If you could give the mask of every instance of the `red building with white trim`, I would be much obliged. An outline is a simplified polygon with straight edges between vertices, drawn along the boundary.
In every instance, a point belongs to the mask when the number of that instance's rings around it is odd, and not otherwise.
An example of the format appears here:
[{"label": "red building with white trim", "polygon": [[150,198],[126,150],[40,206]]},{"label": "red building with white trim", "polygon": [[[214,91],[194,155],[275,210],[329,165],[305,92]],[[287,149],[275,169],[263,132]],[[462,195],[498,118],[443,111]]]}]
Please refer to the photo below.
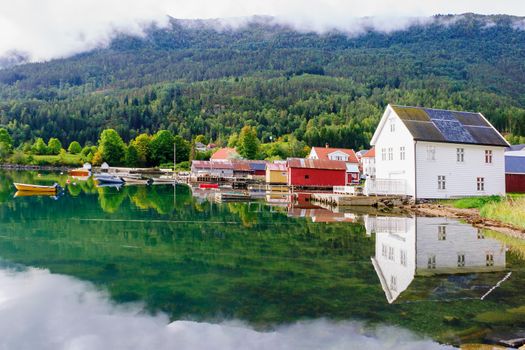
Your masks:
[{"label": "red building with white trim", "polygon": [[336,186],[343,186],[347,184],[347,180],[346,163],[341,161],[294,158],[292,158],[287,160],[288,176],[288,185],[290,186],[318,188],[326,188]]}]

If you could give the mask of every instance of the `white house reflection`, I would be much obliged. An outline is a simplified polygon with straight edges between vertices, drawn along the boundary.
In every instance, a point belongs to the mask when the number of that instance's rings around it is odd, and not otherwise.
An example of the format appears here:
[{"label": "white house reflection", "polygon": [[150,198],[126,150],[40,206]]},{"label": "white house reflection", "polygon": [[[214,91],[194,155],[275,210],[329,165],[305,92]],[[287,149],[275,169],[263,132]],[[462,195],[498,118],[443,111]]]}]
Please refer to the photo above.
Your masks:
[{"label": "white house reflection", "polygon": [[[501,271],[505,270],[505,245],[497,240],[486,238],[481,230],[453,219],[422,217],[387,217],[365,216],[364,220],[368,235],[375,233],[375,254],[372,258],[372,262],[386,296],[389,303],[396,301],[400,295],[410,287],[415,278],[426,276],[470,274]],[[460,283],[469,283],[469,289],[473,290],[482,286],[474,284],[473,278],[466,282],[460,279]],[[483,279],[482,288],[488,288],[490,283]],[[496,279],[502,276],[498,275]]]}]

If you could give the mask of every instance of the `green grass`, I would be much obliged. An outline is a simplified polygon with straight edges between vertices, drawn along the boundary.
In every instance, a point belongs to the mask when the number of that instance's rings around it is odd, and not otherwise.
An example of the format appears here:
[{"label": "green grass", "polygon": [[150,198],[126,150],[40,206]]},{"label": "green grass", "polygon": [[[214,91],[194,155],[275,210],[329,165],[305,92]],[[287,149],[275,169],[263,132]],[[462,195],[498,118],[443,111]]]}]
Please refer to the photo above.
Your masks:
[{"label": "green grass", "polygon": [[519,227],[525,229],[525,196],[521,196],[511,195],[504,201],[488,203],[480,208],[480,216],[496,220],[514,225]]},{"label": "green grass", "polygon": [[490,203],[497,203],[502,201],[503,197],[497,196],[485,196],[481,197],[473,197],[463,198],[455,200],[449,201],[446,203],[451,203],[453,207],[461,209],[466,209],[475,208],[479,209],[486,205]]},{"label": "green grass", "polygon": [[63,155],[31,155],[25,154],[21,152],[15,152],[8,160],[9,163],[18,164],[43,165],[41,166],[62,166],[60,165],[69,166],[79,166],[83,164],[83,162],[80,154],[73,154],[67,153]]},{"label": "green grass", "polygon": [[78,166],[83,164],[80,154],[76,154],[78,155],[66,153],[64,156],[56,155],[32,155],[33,159],[32,164],[41,165],[59,165]]}]

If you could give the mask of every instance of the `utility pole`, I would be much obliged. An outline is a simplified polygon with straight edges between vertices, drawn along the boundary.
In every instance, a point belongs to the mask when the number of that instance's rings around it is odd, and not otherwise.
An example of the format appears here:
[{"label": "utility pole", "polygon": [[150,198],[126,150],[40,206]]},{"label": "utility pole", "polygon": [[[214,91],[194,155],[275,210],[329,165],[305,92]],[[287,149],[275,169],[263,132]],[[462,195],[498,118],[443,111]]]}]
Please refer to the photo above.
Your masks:
[{"label": "utility pole", "polygon": [[174,162],[173,173],[173,177],[175,177],[176,161],[176,143],[174,143],[174,159],[173,157]]}]

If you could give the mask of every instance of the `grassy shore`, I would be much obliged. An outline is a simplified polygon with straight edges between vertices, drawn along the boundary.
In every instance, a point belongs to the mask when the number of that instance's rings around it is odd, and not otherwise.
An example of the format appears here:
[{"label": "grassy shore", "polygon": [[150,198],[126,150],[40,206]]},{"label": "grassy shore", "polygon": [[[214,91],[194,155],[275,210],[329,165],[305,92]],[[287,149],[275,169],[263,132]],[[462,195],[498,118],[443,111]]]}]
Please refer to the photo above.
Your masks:
[{"label": "grassy shore", "polygon": [[37,155],[25,154],[21,152],[16,152],[5,162],[12,164],[28,165],[49,166],[64,166],[75,167],[80,166],[84,163],[80,154],[75,154],[65,153],[57,155]]},{"label": "grassy shore", "polygon": [[510,194],[505,197],[493,196],[477,197],[465,198],[454,200],[444,201],[443,204],[451,205],[456,208],[465,209],[469,208],[474,209],[478,209],[481,217],[495,220],[525,229],[525,195],[521,194]]}]

